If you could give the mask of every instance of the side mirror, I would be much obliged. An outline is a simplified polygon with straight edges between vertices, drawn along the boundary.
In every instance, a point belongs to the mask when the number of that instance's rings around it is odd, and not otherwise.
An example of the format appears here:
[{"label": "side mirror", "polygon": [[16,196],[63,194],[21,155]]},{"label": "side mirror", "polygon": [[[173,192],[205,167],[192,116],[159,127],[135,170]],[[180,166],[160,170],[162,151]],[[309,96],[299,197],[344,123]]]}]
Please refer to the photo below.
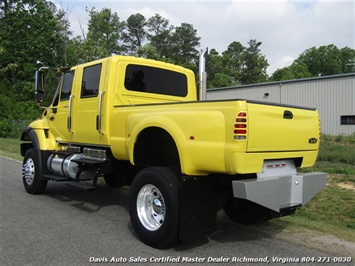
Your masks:
[{"label": "side mirror", "polygon": [[39,70],[38,69],[35,73],[35,98],[36,102],[41,103],[43,102],[44,98],[44,72],[42,72]]}]

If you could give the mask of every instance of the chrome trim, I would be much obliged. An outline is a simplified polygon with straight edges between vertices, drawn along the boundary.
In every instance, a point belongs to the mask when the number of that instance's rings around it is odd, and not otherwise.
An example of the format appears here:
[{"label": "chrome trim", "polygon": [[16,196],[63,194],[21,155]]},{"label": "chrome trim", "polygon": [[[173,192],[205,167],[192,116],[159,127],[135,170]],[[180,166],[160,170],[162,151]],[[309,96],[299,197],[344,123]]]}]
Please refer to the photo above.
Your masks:
[{"label": "chrome trim", "polygon": [[71,115],[72,107],[72,103],[74,96],[75,95],[70,95],[69,100],[68,116],[67,124],[67,128],[69,132],[73,133],[72,128],[72,119]]},{"label": "chrome trim", "polygon": [[207,74],[205,65],[206,61],[205,58],[207,54],[208,50],[208,48],[203,49],[205,50],[201,50],[199,58],[199,97],[199,101],[206,101],[207,97]]},{"label": "chrome trim", "polygon": [[101,118],[102,114],[102,102],[103,96],[105,92],[106,91],[101,91],[99,95],[99,101],[98,112],[97,129],[98,132],[103,135],[105,133],[102,130],[102,122]]}]

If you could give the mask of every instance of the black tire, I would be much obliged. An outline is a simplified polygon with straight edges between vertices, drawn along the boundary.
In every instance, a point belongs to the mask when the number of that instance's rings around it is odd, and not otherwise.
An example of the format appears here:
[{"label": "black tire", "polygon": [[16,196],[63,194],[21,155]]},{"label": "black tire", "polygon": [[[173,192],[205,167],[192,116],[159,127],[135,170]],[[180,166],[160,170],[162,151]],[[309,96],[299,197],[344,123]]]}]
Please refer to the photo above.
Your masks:
[{"label": "black tire", "polygon": [[118,188],[123,186],[123,184],[117,175],[113,174],[104,174],[104,178],[105,182],[107,185],[108,186],[114,188]]},{"label": "black tire", "polygon": [[166,167],[149,167],[140,171],[135,178],[131,186],[129,197],[129,212],[132,225],[137,235],[142,242],[152,247],[161,249],[170,247],[178,241],[179,231],[179,182],[176,173],[172,170]]},{"label": "black tire", "polygon": [[40,158],[38,158],[38,156],[36,152],[33,148],[31,148],[26,151],[23,162],[22,172],[22,176],[25,189],[28,193],[33,194],[41,194],[45,191],[47,184],[48,180],[42,180],[41,177],[42,173],[42,169],[40,167]]},{"label": "black tire", "polygon": [[253,202],[243,199],[234,198],[226,203],[223,209],[228,217],[235,222],[246,225],[250,225],[268,220],[270,215],[270,210]]}]

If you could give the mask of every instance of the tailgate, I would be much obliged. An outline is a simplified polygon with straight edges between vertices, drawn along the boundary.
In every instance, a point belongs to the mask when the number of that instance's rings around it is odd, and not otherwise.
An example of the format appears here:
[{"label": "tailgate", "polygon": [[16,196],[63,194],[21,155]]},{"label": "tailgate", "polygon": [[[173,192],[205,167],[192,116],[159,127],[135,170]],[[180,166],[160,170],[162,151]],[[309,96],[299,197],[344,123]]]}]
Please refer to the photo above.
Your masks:
[{"label": "tailgate", "polygon": [[319,146],[319,133],[320,129],[318,111],[315,109],[304,108],[300,107],[275,105],[262,103],[248,102],[247,106],[248,126],[248,141],[247,152],[259,152],[282,151],[298,151],[317,150]]}]

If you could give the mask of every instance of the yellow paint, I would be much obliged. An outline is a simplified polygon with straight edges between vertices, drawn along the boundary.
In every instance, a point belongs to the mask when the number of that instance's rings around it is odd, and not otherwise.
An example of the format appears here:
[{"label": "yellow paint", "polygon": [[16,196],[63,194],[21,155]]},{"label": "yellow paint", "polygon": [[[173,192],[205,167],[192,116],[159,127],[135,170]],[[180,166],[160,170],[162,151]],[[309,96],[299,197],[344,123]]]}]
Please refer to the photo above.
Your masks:
[{"label": "yellow paint", "polygon": [[[57,106],[48,108],[40,120],[34,122],[29,126],[36,130],[42,150],[59,150],[62,144],[74,143],[84,145],[94,145],[100,147],[110,147],[113,155],[120,160],[128,160],[134,165],[134,146],[139,135],[144,129],[151,127],[158,127],[168,132],[175,142],[179,153],[182,173],[190,175],[204,175],[212,173],[219,173],[238,174],[260,172],[265,159],[279,159],[303,157],[302,166],[312,166],[316,159],[319,147],[319,119],[317,111],[252,103],[242,100],[196,102],[196,86],[194,73],[187,69],[174,65],[147,59],[119,56],[114,56],[73,67],[71,70],[76,71],[72,89],[71,116],[72,122],[71,129],[68,130],[69,100],[59,101]],[[163,95],[126,90],[124,86],[125,70],[128,64],[134,64],[157,67],[178,72],[186,75],[188,82],[188,94],[184,97]],[[98,96],[89,98],[80,98],[81,92],[83,72],[85,67],[91,66],[101,64],[102,68]],[[239,112],[246,112],[246,132],[240,139],[235,131],[236,118]],[[102,93],[101,120],[101,133],[96,129],[96,121],[99,111],[100,93]],[[282,117],[285,110],[291,111],[294,119],[286,119]],[[308,143],[311,138],[317,138],[317,144]],[[48,129],[48,138],[44,133],[44,129]],[[159,149],[159,143],[155,144]]]}]

